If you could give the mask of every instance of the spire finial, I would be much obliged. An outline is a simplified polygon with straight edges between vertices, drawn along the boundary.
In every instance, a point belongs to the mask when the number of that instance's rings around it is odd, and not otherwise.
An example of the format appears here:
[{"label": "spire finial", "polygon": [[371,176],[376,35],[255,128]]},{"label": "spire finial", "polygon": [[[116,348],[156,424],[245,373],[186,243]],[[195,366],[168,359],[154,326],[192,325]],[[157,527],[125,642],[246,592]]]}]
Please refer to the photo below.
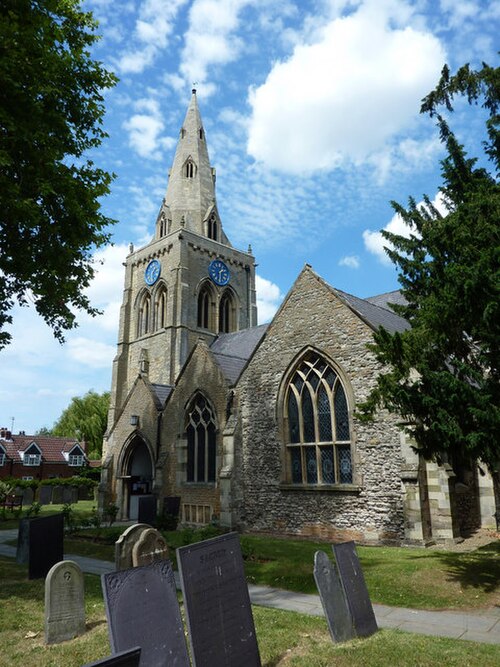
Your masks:
[{"label": "spire finial", "polygon": [[192,85],[192,94],[196,94],[197,88],[196,90],[197,82],[193,82]]}]

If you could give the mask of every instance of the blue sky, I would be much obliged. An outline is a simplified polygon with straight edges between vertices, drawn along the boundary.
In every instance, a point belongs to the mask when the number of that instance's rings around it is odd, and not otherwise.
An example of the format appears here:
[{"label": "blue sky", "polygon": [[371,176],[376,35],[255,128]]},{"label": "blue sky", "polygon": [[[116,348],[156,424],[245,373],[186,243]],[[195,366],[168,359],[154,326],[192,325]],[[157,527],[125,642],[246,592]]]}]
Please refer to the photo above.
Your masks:
[{"label": "blue sky", "polygon": [[[421,98],[435,86],[443,65],[497,63],[500,5],[498,0],[180,0],[87,0],[83,5],[94,12],[102,38],[92,54],[120,77],[118,86],[106,94],[106,129],[110,136],[93,157],[96,164],[118,175],[102,207],[117,223],[113,229],[113,245],[98,253],[99,273],[89,292],[94,304],[105,311],[98,319],[79,315],[80,327],[68,335],[64,347],[54,340],[49,328],[28,307],[14,311],[13,343],[1,353],[0,425],[32,433],[42,426],[51,426],[72,398],[91,390],[109,390],[124,277],[122,264],[132,241],[137,248],[150,240],[193,83],[196,87],[212,163],[217,169],[217,200],[224,227],[233,245],[246,250],[250,243],[256,258],[260,322],[270,318],[306,262],[331,285],[364,297],[398,288],[396,272],[384,256],[379,229],[386,227],[402,232],[401,222],[393,215],[390,199],[405,204],[409,196],[436,198],[440,182],[439,161],[443,155],[433,120],[418,114]],[[453,126],[474,155],[479,154],[480,112],[458,103]]]}]

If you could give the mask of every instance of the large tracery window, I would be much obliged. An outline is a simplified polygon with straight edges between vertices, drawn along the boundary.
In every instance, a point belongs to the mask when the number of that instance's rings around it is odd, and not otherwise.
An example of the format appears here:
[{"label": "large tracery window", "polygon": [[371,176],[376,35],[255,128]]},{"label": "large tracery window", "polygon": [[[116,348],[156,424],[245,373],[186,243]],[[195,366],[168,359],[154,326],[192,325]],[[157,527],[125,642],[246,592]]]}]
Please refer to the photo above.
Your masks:
[{"label": "large tracery window", "polygon": [[293,375],[285,393],[285,406],[287,469],[287,480],[294,484],[318,485],[353,484],[353,475],[351,456],[351,445],[348,406],[344,389],[337,374],[323,358],[316,353],[309,353],[302,361]]},{"label": "large tracery window", "polygon": [[186,429],[187,441],[187,482],[215,482],[216,460],[216,429],[213,411],[207,400],[199,393],[193,401],[188,412]]}]

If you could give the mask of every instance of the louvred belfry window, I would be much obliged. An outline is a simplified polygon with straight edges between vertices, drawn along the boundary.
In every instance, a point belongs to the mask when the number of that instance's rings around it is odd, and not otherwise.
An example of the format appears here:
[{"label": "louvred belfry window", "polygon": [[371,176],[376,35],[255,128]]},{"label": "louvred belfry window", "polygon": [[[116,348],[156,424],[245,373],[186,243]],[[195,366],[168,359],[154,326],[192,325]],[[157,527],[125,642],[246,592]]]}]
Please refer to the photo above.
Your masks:
[{"label": "louvred belfry window", "polygon": [[352,484],[353,478],[351,451],[351,442],[348,405],[344,388],[337,374],[323,358],[316,353],[309,353],[301,362],[292,377],[285,395],[285,404],[287,471],[287,479],[293,484],[314,485]]}]

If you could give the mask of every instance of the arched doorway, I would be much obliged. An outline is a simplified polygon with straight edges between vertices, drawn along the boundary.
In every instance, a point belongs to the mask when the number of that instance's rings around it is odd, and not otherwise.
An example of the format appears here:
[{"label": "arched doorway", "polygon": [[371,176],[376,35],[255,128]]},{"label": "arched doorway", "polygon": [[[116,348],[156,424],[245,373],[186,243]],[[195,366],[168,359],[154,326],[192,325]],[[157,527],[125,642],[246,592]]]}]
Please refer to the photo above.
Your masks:
[{"label": "arched doorway", "polygon": [[138,516],[139,498],[152,495],[153,477],[153,463],[148,446],[142,439],[137,437],[129,444],[124,460],[123,469],[124,473],[123,477],[125,482],[124,487],[124,507],[128,509],[127,513],[130,520],[137,520]]}]

